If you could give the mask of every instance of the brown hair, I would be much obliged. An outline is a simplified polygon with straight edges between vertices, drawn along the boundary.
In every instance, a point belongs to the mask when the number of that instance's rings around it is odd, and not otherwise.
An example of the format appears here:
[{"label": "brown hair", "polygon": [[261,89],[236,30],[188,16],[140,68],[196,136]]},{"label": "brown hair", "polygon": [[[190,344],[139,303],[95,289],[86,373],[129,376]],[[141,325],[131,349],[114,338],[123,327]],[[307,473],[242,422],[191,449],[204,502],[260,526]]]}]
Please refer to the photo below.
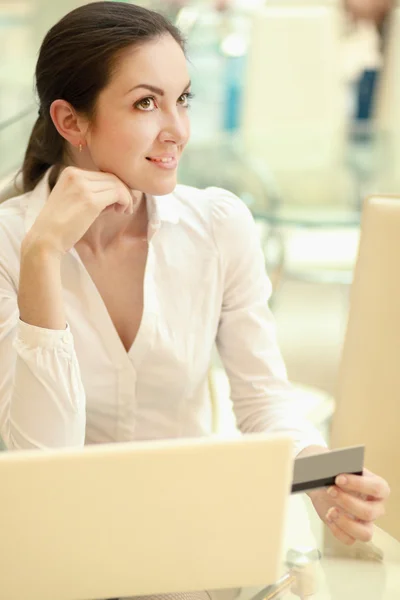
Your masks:
[{"label": "brown hair", "polygon": [[169,33],[185,51],[185,43],[179,30],[162,15],[138,6],[122,2],[104,1],[87,4],[71,11],[50,29],[43,40],[40,50],[35,72],[36,86],[39,103],[39,115],[30,136],[22,168],[24,192],[32,190],[49,167],[62,164],[64,152],[64,140],[57,131],[50,116],[49,110],[53,101],[60,98],[69,102],[76,110],[93,120],[98,95],[108,84],[120,52],[129,46],[142,44]]}]

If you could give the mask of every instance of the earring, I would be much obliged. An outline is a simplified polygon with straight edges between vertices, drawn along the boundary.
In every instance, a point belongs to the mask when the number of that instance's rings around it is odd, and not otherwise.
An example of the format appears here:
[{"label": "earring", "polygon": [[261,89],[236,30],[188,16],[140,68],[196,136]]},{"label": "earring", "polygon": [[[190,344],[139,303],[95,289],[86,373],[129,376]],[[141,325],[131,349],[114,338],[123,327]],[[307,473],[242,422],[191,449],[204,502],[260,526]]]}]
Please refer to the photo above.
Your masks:
[{"label": "earring", "polygon": [[79,151],[81,154],[82,150],[83,147],[81,142],[79,145]]}]

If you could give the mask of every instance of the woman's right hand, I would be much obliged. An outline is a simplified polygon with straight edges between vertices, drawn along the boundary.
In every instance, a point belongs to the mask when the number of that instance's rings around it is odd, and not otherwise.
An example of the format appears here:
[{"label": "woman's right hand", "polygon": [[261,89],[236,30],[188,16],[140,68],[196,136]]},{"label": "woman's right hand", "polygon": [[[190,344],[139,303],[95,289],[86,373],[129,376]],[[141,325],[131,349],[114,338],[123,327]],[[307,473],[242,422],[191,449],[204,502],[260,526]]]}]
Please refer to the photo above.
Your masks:
[{"label": "woman's right hand", "polygon": [[83,170],[69,165],[62,171],[57,182],[28,234],[24,241],[25,247],[38,244],[43,248],[61,257],[73,247],[83,236],[103,210],[113,204],[117,204],[116,210],[129,214],[133,214],[133,197],[128,187],[113,174],[101,172]]}]

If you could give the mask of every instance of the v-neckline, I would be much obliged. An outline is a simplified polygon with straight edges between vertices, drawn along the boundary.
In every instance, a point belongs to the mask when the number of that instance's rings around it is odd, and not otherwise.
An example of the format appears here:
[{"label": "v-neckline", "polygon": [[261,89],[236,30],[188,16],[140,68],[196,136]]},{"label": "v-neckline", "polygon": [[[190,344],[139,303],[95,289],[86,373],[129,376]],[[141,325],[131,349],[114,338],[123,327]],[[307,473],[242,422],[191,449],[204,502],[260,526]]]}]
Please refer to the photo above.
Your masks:
[{"label": "v-neckline", "polygon": [[138,366],[154,337],[156,310],[154,305],[155,295],[153,289],[154,284],[151,272],[154,259],[152,246],[149,242],[148,252],[144,274],[143,287],[143,310],[139,326],[134,341],[127,352],[102,297],[95,283],[76,249],[72,248],[69,253],[78,266],[80,282],[85,295],[85,299],[88,303],[90,318],[101,336],[110,354],[110,358],[117,369],[121,369],[129,363],[130,367]]}]

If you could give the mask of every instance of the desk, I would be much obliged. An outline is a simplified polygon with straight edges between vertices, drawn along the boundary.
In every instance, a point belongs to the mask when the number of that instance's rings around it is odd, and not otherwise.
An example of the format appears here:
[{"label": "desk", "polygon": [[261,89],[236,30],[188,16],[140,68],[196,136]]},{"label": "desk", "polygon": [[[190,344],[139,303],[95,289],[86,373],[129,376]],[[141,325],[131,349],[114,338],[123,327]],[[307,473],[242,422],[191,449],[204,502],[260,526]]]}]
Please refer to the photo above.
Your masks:
[{"label": "desk", "polygon": [[[400,543],[376,526],[373,542],[367,544],[358,542],[352,547],[344,546],[335,540],[328,529],[323,526],[306,496],[302,494],[291,497],[286,536],[286,549],[295,548],[312,548],[320,550],[321,559],[315,561],[312,570],[313,583],[310,585],[314,595],[302,597],[313,600],[398,600],[400,596]],[[267,588],[263,590],[259,589],[242,590],[238,600],[260,600],[268,598],[268,593],[273,594],[274,588]],[[271,596],[275,600],[294,600],[300,596],[289,589],[281,595]]]}]

